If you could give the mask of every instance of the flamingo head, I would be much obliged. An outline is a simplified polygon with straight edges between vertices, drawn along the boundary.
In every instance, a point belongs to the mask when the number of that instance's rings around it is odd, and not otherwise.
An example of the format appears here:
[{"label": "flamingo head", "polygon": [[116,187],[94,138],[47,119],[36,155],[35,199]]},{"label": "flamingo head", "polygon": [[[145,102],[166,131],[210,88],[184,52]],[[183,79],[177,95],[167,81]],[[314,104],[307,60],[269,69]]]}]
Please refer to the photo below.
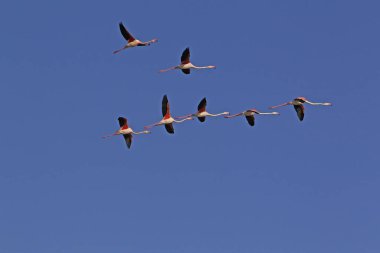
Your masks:
[{"label": "flamingo head", "polygon": [[207,66],[207,68],[212,69],[216,69],[216,66],[210,65],[211,66]]}]

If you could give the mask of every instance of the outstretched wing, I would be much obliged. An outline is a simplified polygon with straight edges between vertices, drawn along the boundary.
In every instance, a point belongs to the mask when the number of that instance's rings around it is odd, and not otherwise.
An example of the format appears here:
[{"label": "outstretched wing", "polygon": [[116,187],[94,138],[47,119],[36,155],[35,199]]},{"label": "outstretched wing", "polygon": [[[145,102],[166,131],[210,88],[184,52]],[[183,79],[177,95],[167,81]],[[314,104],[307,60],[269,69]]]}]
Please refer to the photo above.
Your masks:
[{"label": "outstretched wing", "polygon": [[190,69],[181,69],[184,74],[190,74]]},{"label": "outstretched wing", "polygon": [[182,54],[181,59],[181,64],[186,64],[190,62],[190,52],[189,47],[185,49]]},{"label": "outstretched wing", "polygon": [[128,128],[127,119],[123,117],[119,117],[118,119],[120,127],[124,127]]},{"label": "outstretched wing", "polygon": [[300,121],[302,121],[304,118],[304,107],[301,103],[301,105],[294,105],[294,107],[297,113],[297,115]]},{"label": "outstretched wing", "polygon": [[197,117],[200,122],[204,122],[206,118],[207,117]]},{"label": "outstretched wing", "polygon": [[251,116],[246,116],[246,120],[247,120],[250,126],[254,126],[255,122],[255,119],[253,115],[249,115]]},{"label": "outstretched wing", "polygon": [[163,117],[170,116],[170,106],[168,100],[167,95],[164,95],[162,102],[162,111]]},{"label": "outstretched wing", "polygon": [[132,134],[124,134],[123,136],[127,145],[128,148],[130,148],[132,143]]},{"label": "outstretched wing", "polygon": [[135,40],[135,39],[127,30],[122,23],[121,21],[119,24],[119,26],[120,30],[124,38],[129,42],[131,42]]},{"label": "outstretched wing", "polygon": [[172,123],[168,124],[165,124],[166,131],[171,134],[174,134],[174,129]]},{"label": "outstretched wing", "polygon": [[206,98],[203,98],[199,104],[198,107],[198,112],[200,113],[205,111],[206,109],[207,102]]}]

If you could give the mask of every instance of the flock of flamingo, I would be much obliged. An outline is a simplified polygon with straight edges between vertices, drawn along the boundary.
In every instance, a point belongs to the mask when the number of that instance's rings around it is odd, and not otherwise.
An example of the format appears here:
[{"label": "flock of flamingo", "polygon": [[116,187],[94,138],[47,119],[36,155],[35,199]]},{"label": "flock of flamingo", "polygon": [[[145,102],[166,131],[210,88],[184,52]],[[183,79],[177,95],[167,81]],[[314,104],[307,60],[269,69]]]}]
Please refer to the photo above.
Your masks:
[{"label": "flock of flamingo", "polygon": [[[201,122],[205,122],[206,117],[213,117],[224,116],[224,118],[233,118],[239,116],[244,116],[250,126],[255,126],[255,114],[260,115],[279,115],[279,112],[260,112],[255,109],[248,109],[242,112],[231,115],[227,112],[212,114],[206,111],[207,102],[206,98],[203,98],[198,105],[197,112],[182,116],[172,117],[170,111],[170,107],[167,95],[164,95],[162,101],[162,114],[163,118],[160,121],[144,127],[144,131],[136,132],[128,126],[128,122],[127,118],[121,117],[118,118],[120,128],[114,133],[110,135],[103,136],[103,138],[108,138],[113,136],[122,135],[124,137],[127,147],[130,148],[132,143],[132,135],[147,134],[151,133],[148,129],[152,128],[152,127],[164,125],[166,130],[170,134],[174,134],[174,130],[173,123],[181,123],[196,118]],[[181,58],[181,64],[165,69],[159,71],[162,72],[166,72],[171,70],[180,69],[185,74],[190,74],[190,69],[215,69],[216,67],[211,65],[207,66],[195,66],[190,61],[190,49],[186,48],[183,52]],[[314,105],[331,106],[332,104],[328,102],[318,103],[309,101],[304,97],[298,97],[290,101],[279,105],[268,107],[271,109],[289,105],[293,105],[299,120],[303,122],[304,116],[304,103]],[[143,42],[132,36],[120,21],[119,26],[122,35],[128,43],[125,46],[113,52],[115,54],[120,52],[123,50],[139,46],[148,46],[158,41],[158,39],[153,39],[149,41]]]}]

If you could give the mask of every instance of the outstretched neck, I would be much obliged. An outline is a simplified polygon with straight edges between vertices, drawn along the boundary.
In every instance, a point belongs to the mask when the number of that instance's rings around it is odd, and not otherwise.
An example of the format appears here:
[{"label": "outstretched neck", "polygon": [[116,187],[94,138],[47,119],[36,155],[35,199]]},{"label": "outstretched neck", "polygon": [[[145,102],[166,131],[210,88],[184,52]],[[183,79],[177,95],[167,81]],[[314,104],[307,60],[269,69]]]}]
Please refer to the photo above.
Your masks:
[{"label": "outstretched neck", "polygon": [[137,135],[140,134],[147,134],[152,133],[150,131],[146,130],[138,132],[132,132],[132,133]]},{"label": "outstretched neck", "polygon": [[176,121],[178,120],[174,120],[174,122],[179,123],[183,122],[187,120],[193,120],[193,118],[192,117],[188,117],[181,120]]},{"label": "outstretched neck", "polygon": [[228,115],[231,113],[227,112],[221,112],[223,113],[214,114],[210,114],[210,112],[208,116],[214,117],[217,116]]},{"label": "outstretched neck", "polygon": [[304,102],[307,103],[311,105],[317,105],[330,106],[333,104],[329,103],[318,103],[307,101]]},{"label": "outstretched neck", "polygon": [[281,114],[277,112],[273,112],[265,113],[259,112],[258,114],[263,115],[278,115]]},{"label": "outstretched neck", "polygon": [[216,67],[217,66],[213,66],[209,65],[211,66],[192,66],[196,69],[215,69]]}]

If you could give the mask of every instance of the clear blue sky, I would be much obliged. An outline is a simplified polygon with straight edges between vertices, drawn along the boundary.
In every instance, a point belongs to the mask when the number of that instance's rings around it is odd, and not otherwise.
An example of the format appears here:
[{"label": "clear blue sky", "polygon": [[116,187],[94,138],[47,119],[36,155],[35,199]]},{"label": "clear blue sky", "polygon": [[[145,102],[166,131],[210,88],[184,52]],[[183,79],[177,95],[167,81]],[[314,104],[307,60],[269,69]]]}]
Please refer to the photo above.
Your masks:
[{"label": "clear blue sky", "polygon": [[[380,88],[380,3],[375,1],[328,0],[192,1],[24,1],[1,1],[0,8],[1,47],[0,52],[0,253],[104,253],[249,253],[380,252],[379,98]],[[131,151],[127,149],[121,137],[105,141],[99,137],[118,129],[117,117],[125,115],[135,130],[161,119],[161,98],[168,94],[174,116],[194,112],[199,101],[207,96],[209,112],[237,112],[253,107],[264,111],[270,106],[303,96],[315,101],[331,101],[334,107],[307,107],[304,122],[298,122],[293,107],[282,108],[280,117],[259,116],[253,129],[243,119],[210,118],[204,124],[194,121],[175,126],[176,133],[171,136],[161,126],[148,136],[135,136]],[[177,64],[182,51],[187,45],[191,48],[193,64],[217,65],[217,70],[194,72],[187,77],[178,71],[161,74],[157,70]],[[146,48],[135,48],[116,55],[111,54],[125,43],[117,28],[121,20],[136,37],[145,40],[158,37],[160,42]]]}]

